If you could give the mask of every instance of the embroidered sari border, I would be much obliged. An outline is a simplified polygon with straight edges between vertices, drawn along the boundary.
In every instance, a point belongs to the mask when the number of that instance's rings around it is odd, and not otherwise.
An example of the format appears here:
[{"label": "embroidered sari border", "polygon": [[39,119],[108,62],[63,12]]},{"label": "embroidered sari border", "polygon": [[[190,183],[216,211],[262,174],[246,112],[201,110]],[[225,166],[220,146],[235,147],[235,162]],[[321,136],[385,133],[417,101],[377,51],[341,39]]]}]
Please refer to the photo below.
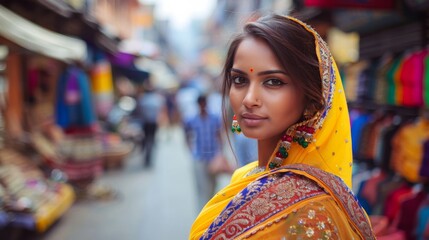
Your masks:
[{"label": "embroidered sari border", "polygon": [[357,199],[352,192],[344,182],[337,176],[311,166],[303,164],[291,164],[293,165],[288,165],[280,169],[287,170],[297,170],[302,171],[308,174],[314,178],[322,182],[324,186],[322,186],[326,191],[330,192],[330,196],[331,195],[338,200],[337,201],[347,214],[352,223],[365,239],[375,239],[374,235],[372,231],[371,225],[364,211],[360,205]]},{"label": "embroidered sari border", "polygon": [[298,202],[322,194],[326,194],[325,191],[311,180],[303,176],[289,172],[284,173],[269,175],[259,179],[250,184],[240,193],[236,195],[222,212],[213,222],[201,238],[202,239],[233,239],[289,207]]},{"label": "embroidered sari border", "polygon": [[[372,232],[371,226],[365,213],[352,193],[345,183],[338,177],[322,170],[303,164],[292,164],[272,171],[252,182],[232,199],[218,217],[217,216],[210,226],[200,239],[232,239],[239,236],[298,202],[322,194],[328,194],[334,197],[339,205],[346,213],[357,231],[366,239],[375,239]],[[287,189],[292,189],[295,191],[287,191]]]}]

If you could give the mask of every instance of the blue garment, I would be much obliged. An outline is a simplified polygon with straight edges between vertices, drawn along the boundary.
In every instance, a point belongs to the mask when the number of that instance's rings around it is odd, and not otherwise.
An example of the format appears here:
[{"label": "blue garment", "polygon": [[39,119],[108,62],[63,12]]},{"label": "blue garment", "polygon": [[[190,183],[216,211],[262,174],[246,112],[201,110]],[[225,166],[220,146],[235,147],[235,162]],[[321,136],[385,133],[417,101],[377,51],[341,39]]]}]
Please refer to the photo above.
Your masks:
[{"label": "blue garment", "polygon": [[355,157],[358,153],[359,149],[359,145],[362,133],[363,127],[370,121],[371,117],[371,115],[366,113],[363,113],[363,114],[355,118],[351,124],[351,130],[352,144],[352,148],[353,154]]},{"label": "blue garment", "polygon": [[[74,127],[87,127],[94,123],[96,120],[94,109],[92,102],[89,79],[84,71],[76,67],[70,67],[64,71],[59,80],[57,89],[56,112],[56,123],[63,128]],[[79,95],[75,102],[67,102],[67,96],[72,92]]]},{"label": "blue garment", "polygon": [[372,211],[372,207],[370,203],[367,200],[362,194],[362,190],[363,190],[368,180],[368,179],[364,181],[360,184],[358,191],[356,195],[356,197],[361,205],[369,215],[370,215]]},{"label": "blue garment", "polygon": [[419,209],[418,216],[417,224],[416,229],[416,236],[418,240],[422,240],[426,239],[424,236],[425,229],[427,225],[428,223],[429,225],[429,207],[428,205],[424,205]]},{"label": "blue garment", "polygon": [[208,161],[214,158],[220,150],[220,141],[219,137],[221,128],[221,123],[220,118],[213,114],[209,114],[203,117],[199,114],[185,123],[185,131],[193,135],[193,147],[192,152],[195,159],[198,160]]}]

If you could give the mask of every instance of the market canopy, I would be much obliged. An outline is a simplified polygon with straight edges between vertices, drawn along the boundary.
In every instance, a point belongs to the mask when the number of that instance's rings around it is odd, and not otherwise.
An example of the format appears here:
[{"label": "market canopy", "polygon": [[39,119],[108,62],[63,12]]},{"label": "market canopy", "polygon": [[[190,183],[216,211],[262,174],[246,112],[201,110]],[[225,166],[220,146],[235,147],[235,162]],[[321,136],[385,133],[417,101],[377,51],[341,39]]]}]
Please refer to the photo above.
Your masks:
[{"label": "market canopy", "polygon": [[87,51],[85,42],[79,39],[70,37],[60,34],[51,31],[34,24],[9,10],[3,6],[0,5],[0,35],[1,35],[11,41],[24,48],[52,58],[64,61],[83,61],[86,57]]}]

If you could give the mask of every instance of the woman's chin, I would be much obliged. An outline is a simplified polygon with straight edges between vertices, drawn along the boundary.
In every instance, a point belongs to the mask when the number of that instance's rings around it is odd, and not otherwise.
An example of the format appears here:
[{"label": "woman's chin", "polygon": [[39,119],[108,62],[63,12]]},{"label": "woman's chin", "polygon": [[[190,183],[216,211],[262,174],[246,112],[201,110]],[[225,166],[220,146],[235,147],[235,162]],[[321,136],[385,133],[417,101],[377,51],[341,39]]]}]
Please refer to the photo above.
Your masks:
[{"label": "woman's chin", "polygon": [[242,129],[242,134],[248,138],[255,139],[257,140],[261,138],[262,137],[260,132],[258,131],[250,130],[246,130]]}]

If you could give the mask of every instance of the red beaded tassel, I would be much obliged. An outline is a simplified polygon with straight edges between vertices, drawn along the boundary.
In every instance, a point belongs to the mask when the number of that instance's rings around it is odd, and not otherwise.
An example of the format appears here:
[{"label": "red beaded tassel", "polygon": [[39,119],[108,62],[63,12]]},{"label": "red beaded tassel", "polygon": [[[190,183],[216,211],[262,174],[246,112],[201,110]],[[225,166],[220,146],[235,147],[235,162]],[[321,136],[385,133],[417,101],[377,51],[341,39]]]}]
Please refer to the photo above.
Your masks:
[{"label": "red beaded tassel", "polygon": [[308,147],[309,143],[312,141],[315,130],[313,127],[305,126],[298,126],[297,129],[294,140],[296,142],[304,148]]},{"label": "red beaded tassel", "polygon": [[280,146],[278,150],[274,159],[270,162],[268,167],[271,169],[273,169],[281,166],[285,158],[286,159],[288,156],[288,150],[289,152],[293,139],[291,135],[285,134],[284,136],[283,134],[281,141]]}]

